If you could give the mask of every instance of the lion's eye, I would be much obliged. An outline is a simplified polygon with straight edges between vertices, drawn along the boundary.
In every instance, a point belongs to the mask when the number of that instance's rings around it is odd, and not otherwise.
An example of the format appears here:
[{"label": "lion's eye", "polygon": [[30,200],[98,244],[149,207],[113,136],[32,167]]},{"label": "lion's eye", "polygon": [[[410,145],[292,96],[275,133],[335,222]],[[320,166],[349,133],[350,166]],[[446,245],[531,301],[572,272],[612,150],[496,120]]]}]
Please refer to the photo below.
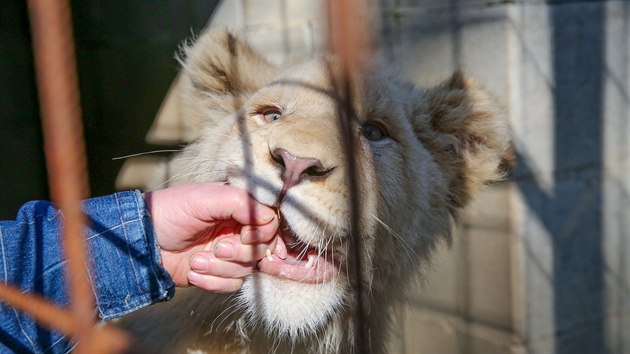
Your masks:
[{"label": "lion's eye", "polygon": [[363,134],[368,140],[373,141],[377,141],[382,139],[386,137],[386,135],[382,128],[378,125],[374,123],[370,122],[366,122],[362,127],[362,132]]},{"label": "lion's eye", "polygon": [[276,109],[270,109],[272,110],[268,110],[263,113],[262,113],[266,122],[269,123],[277,120],[281,118],[282,114],[283,113]]}]

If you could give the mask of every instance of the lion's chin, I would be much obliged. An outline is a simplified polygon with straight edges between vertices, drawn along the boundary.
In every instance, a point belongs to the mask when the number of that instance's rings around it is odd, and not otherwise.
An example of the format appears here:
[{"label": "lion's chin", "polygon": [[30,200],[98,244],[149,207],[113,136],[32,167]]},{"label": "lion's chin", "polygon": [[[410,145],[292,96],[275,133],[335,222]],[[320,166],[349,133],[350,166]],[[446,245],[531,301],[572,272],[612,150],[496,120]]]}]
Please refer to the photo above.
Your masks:
[{"label": "lion's chin", "polygon": [[248,322],[260,325],[272,335],[276,336],[285,334],[292,340],[313,334],[328,322],[341,313],[340,309],[344,304],[346,289],[346,281],[343,276],[332,281],[322,283],[312,284],[290,280],[259,272],[247,278],[239,294],[239,301],[246,311]]}]

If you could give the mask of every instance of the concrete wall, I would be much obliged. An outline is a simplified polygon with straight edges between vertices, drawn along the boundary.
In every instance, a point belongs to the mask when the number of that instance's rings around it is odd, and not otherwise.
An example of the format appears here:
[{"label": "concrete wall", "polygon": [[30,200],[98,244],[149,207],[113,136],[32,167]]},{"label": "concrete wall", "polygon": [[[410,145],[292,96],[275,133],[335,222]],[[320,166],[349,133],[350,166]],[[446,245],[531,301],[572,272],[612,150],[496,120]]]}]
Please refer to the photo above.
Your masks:
[{"label": "concrete wall", "polygon": [[[398,62],[420,82],[437,80],[459,66],[495,91],[509,110],[514,130],[519,164],[508,184],[487,193],[476,204],[486,212],[485,218],[472,208],[460,226],[460,234],[454,247],[444,253],[444,263],[430,278],[436,277],[412,301],[402,322],[404,351],[467,352],[606,353],[630,352],[630,290],[629,166],[628,38],[629,4],[620,1],[598,2],[546,2],[538,1],[506,2],[463,0],[438,3],[423,1],[388,1],[383,12],[385,42],[393,43],[392,60]],[[507,198],[507,204],[496,203],[496,198]],[[408,335],[409,327],[414,329],[413,336]]]}]

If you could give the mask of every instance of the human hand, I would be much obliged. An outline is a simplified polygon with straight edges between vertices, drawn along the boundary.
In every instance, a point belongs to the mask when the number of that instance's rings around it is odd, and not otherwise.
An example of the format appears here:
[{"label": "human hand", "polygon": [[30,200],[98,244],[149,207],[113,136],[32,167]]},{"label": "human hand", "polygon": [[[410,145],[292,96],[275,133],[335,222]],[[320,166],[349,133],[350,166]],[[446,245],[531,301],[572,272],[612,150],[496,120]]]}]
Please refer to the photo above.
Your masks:
[{"label": "human hand", "polygon": [[257,202],[246,191],[233,187],[217,183],[191,183],[152,192],[146,192],[144,196],[151,215],[164,266],[178,286],[194,285],[205,290],[219,292],[231,292],[239,289],[243,282],[242,278],[254,272],[257,261],[266,256],[267,248],[280,254],[286,253],[286,249],[276,249],[278,219],[272,209]]}]

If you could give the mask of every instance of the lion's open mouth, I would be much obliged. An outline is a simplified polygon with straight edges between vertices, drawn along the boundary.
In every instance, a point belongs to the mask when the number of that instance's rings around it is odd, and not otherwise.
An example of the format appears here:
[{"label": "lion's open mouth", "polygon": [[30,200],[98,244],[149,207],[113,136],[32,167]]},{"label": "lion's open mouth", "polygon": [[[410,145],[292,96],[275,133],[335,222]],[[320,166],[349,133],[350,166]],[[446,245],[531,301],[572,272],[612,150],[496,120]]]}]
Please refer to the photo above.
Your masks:
[{"label": "lion's open mouth", "polygon": [[300,242],[286,221],[283,221],[279,230],[281,237],[278,239],[279,247],[285,247],[287,251],[287,255],[284,259],[275,254],[269,254],[258,263],[258,267],[261,272],[281,278],[308,284],[325,283],[333,280],[339,273],[339,264],[337,255],[334,255],[332,249],[319,249]]}]

